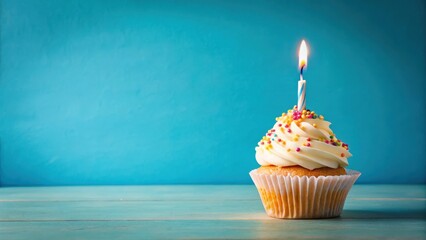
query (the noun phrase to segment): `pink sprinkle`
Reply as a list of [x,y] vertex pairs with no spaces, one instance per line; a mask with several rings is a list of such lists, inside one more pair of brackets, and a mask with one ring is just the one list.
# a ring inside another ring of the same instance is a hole
[[271,136],[271,133],[266,134],[269,136]]
[[264,145],[264,142],[261,142],[261,145]]
[[297,152],[300,152],[301,149],[298,147],[296,149]]
[[324,142],[328,144],[330,142],[328,140],[324,140],[326,141]]
[[306,146],[309,147],[312,145],[309,143],[307,143]]
[[291,133],[291,129],[288,129],[288,132]]

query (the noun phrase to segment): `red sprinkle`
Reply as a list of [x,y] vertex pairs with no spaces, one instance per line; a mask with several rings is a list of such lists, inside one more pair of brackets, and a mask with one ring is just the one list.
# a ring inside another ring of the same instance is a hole
[[278,142],[281,142],[282,141],[279,137],[278,140]]
[[341,153],[341,157],[344,157],[346,155],[343,153]]
[[269,136],[271,136],[271,133],[266,134]]
[[271,144],[271,141],[268,141],[268,144]]
[[328,144],[330,142],[328,140],[324,140],[326,141],[324,142]]
[[298,146],[296,149],[297,152],[300,152],[301,150]]
[[288,129],[288,132],[291,133],[291,129]]
[[264,145],[264,142],[259,143],[262,145]]
[[288,128],[290,126],[287,124],[286,123],[285,128]]
[[311,141],[311,139],[309,138],[307,138],[307,141]]
[[309,147],[312,145],[309,143],[307,143],[306,146]]
[[271,132],[275,132],[275,129],[272,129]]
[[278,124],[279,127],[283,126],[281,125],[283,124]]

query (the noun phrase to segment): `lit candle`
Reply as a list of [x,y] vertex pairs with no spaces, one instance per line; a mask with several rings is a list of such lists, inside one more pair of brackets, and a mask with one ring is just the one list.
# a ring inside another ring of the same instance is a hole
[[303,79],[303,70],[306,68],[307,64],[307,58],[308,52],[307,48],[306,43],[303,39],[302,41],[299,50],[299,61],[300,79],[298,82],[298,100],[297,109],[300,111],[304,110],[306,106],[306,80]]

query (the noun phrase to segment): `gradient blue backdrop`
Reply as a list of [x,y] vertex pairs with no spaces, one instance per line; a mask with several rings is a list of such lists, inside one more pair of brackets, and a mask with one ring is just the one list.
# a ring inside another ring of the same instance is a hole
[[329,119],[337,136],[349,143],[353,156],[349,167],[363,172],[359,183],[425,183],[425,124],[425,62],[425,2],[420,0],[400,1],[306,1],[193,1],[1,0],[0,159],[0,178],[2,186],[23,185],[236,183],[250,183],[248,171],[258,166],[254,158],[254,148],[260,138],[272,125],[276,116],[296,104],[297,80],[297,48],[302,37],[308,40],[311,50],[306,78],[308,86],[307,106]]

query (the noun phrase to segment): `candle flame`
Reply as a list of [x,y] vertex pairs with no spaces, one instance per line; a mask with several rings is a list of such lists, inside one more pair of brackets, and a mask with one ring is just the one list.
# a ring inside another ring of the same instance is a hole
[[302,40],[299,50],[299,68],[303,73],[303,69],[306,68],[307,64],[307,59],[308,51],[307,46],[305,40]]

